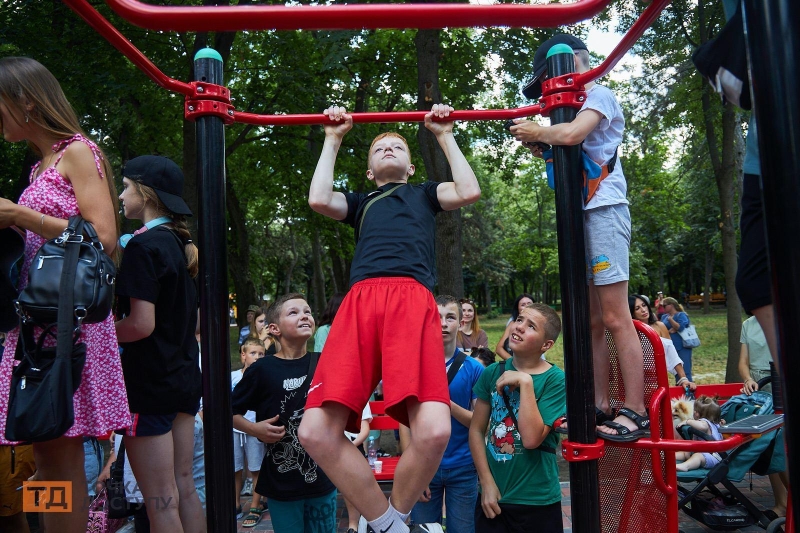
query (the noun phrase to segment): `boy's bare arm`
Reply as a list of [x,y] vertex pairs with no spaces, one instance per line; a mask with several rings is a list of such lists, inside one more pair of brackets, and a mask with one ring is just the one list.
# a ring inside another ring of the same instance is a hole
[[443,210],[453,210],[476,202],[480,197],[481,191],[475,174],[457,144],[453,135],[453,122],[434,122],[433,117],[445,118],[454,110],[451,106],[437,103],[425,117],[425,126],[434,134],[450,165],[453,177],[453,182],[446,182],[439,185],[437,189],[437,197]]
[[279,420],[279,415],[276,415],[272,418],[259,422],[254,423],[249,421],[239,414],[233,416],[233,426],[234,428],[247,434],[259,438],[262,442],[269,443],[275,443],[282,439],[285,434],[285,427],[272,425]]
[[481,504],[485,515],[490,519],[494,518],[502,512],[498,502],[502,497],[490,471],[485,446],[485,435],[492,407],[484,400],[478,398],[473,414],[469,430],[469,445],[481,487]]
[[520,389],[520,406],[517,414],[518,424],[518,429],[523,446],[527,449],[534,449],[540,446],[549,433],[550,427],[545,425],[537,404],[531,376],[527,373],[516,371],[505,371],[496,382],[497,391],[501,393],[505,385],[512,389]]
[[315,170],[310,187],[308,201],[311,208],[316,212],[337,220],[342,220],[347,216],[348,207],[344,194],[333,190],[334,169],[336,158],[344,136],[352,127],[353,123],[352,118],[343,107],[333,106],[322,112],[331,119],[331,123],[325,124],[325,139],[318,163]]
[[510,127],[510,131],[516,140],[523,142],[541,142],[552,145],[569,146],[580,144],[599,124],[603,117],[601,113],[592,109],[586,109],[578,114],[572,122],[548,126],[542,126],[535,122],[524,119],[515,119],[515,125]]
[[451,400],[450,405],[451,414],[457,421],[463,425],[468,428],[470,427],[473,414],[473,411],[464,408],[457,404]]

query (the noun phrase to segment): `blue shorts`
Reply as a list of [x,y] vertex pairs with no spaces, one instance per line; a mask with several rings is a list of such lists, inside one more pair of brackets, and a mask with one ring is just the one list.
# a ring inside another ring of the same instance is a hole
[[165,415],[155,415],[131,413],[132,424],[124,431],[124,436],[135,437],[156,436],[163,435],[171,431],[173,423],[178,413],[173,413]]
[[617,204],[584,211],[584,224],[587,271],[587,280],[593,280],[595,285],[608,285],[629,280],[629,261],[631,234],[631,220],[628,205],[624,204]]
[[124,430],[118,430],[116,433],[132,437],[156,436],[163,435],[171,431],[173,422],[179,413],[187,414],[193,417],[199,412],[200,406],[200,401],[198,401],[197,408],[166,414],[150,414],[130,413],[132,422],[130,426]]
[[269,507],[274,533],[337,533],[337,493],[335,489],[329,493],[322,496],[292,501],[283,501],[269,498]]

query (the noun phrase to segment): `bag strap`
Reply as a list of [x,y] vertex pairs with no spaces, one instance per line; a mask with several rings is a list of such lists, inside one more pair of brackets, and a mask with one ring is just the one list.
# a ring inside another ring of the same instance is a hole
[[[80,216],[70,217],[68,227],[62,235],[65,250],[60,283],[60,295],[58,312],[57,345],[56,357],[71,357],[74,340],[74,291],[77,266],[79,255],[80,243],[83,238],[84,221]],[[71,382],[71,372],[68,378]]]
[[115,461],[114,462],[111,469],[111,475],[115,480],[122,481],[124,472],[125,448],[125,441],[124,437],[122,437]]
[[[311,352],[307,354],[309,358],[309,366],[306,378],[301,386],[297,390],[297,394],[284,403],[285,412],[290,413],[304,407],[309,390],[320,356],[320,352]],[[288,427],[288,421],[281,416],[278,420]]]
[[[519,431],[518,420],[510,403],[510,399],[504,388],[502,392],[502,396],[507,410],[518,433]],[[556,454],[556,450],[552,447],[543,444],[534,449],[542,452]],[[507,369],[510,359],[507,359],[503,365],[501,365],[501,376]]]
[[361,229],[367,212],[372,205],[377,201],[383,198],[393,194],[396,190],[407,184],[401,183],[390,189],[384,192],[372,199],[367,203],[362,211],[356,231],[355,238],[356,236],[356,243],[360,237]]
[[458,353],[453,360],[447,373],[448,386],[450,385],[464,362],[467,356],[465,352],[458,350]]

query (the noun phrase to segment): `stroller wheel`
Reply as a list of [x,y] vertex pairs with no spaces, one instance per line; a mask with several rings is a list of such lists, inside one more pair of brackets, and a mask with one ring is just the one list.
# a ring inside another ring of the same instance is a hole
[[783,532],[783,528],[780,527],[786,522],[786,517],[779,517],[771,522],[766,529],[766,533],[772,533]]

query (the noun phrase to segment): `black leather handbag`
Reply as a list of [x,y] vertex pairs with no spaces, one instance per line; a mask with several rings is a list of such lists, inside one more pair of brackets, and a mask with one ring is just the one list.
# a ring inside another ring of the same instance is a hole
[[[103,255],[102,246],[86,245],[83,236],[84,226],[89,226],[79,217],[72,217],[62,237],[46,242],[35,257],[31,272],[38,268],[38,276],[30,276],[28,286],[21,294],[16,306],[21,316],[20,340],[15,357],[20,362],[13,371],[6,424],[6,437],[14,441],[37,442],[52,440],[65,434],[74,423],[73,395],[80,384],[86,353],[86,345],[80,342],[81,324],[92,313],[103,314],[95,303],[92,308],[84,303],[91,299],[78,291],[86,291],[88,286],[76,278],[87,273],[87,264],[94,265],[94,272],[88,274],[96,277],[104,262],[94,253],[86,253],[94,250]],[[22,295],[43,294],[53,298],[51,285],[56,287],[55,304],[57,309],[55,322],[43,325],[43,331],[35,343],[33,338],[34,328],[41,318],[47,318],[47,305],[30,305],[22,302]],[[46,340],[53,337],[55,327],[56,346],[44,347]],[[91,228],[90,242],[97,241],[96,235]],[[110,312],[110,291],[109,306],[103,318]],[[43,274],[49,274],[50,279],[44,279]]]
[[69,225],[61,236],[45,242],[35,256],[30,268],[28,285],[22,290],[16,302],[17,310],[23,320],[28,320],[44,325],[55,323],[58,317],[59,302],[65,291],[60,285],[65,262],[65,252],[71,246],[77,246],[78,254],[72,291],[68,289],[74,296],[74,315],[79,322],[91,324],[101,322],[109,316],[113,301],[113,290],[116,274],[116,268],[112,260],[103,252],[103,247],[92,225],[78,216],[69,218]]

